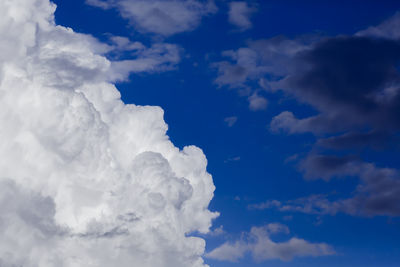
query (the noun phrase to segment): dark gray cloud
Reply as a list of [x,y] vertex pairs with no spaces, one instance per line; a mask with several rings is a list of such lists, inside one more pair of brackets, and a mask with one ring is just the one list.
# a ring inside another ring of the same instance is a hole
[[324,155],[311,155],[302,160],[299,166],[301,171],[303,171],[305,178],[310,179],[320,179],[329,180],[334,177],[347,176],[355,175],[359,173],[359,161],[357,157],[353,156],[346,156]]
[[[390,130],[398,130],[400,126],[400,77],[398,69],[400,62],[400,42],[392,40],[385,40],[362,37],[337,37],[324,40],[317,44],[311,49],[297,54],[294,59],[296,66],[295,71],[282,82],[284,89],[296,95],[300,100],[310,104],[319,110],[328,124],[333,120],[338,120],[349,128],[363,127],[367,126],[375,129]],[[326,130],[335,130],[334,126],[332,129],[327,128]]]

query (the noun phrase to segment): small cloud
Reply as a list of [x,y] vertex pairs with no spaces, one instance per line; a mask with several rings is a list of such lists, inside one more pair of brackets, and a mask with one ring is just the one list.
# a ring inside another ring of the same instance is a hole
[[276,200],[267,200],[267,201],[260,203],[256,204],[252,204],[248,205],[248,209],[251,210],[263,210],[273,208],[277,208],[281,207],[282,203],[280,201]]
[[252,27],[252,24],[250,20],[250,16],[255,12],[258,10],[254,7],[250,7],[247,3],[243,1],[238,1],[240,2],[231,2],[229,5],[229,12],[228,14],[230,23],[236,26],[242,30],[246,30]]
[[224,121],[227,125],[228,127],[232,127],[237,121],[238,118],[235,116],[230,116],[232,117],[228,117],[224,119]]
[[224,161],[224,163],[227,163],[236,161],[240,161],[241,157],[240,156],[236,156],[236,157],[229,158]]
[[254,93],[248,98],[249,104],[249,106],[250,110],[255,111],[265,110],[267,106],[268,102],[267,101],[264,97],[261,96],[256,93]]

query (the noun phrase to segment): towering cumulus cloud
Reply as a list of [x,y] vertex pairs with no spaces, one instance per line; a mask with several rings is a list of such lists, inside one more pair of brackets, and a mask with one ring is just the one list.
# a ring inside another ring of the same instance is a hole
[[201,267],[206,266],[202,259],[206,242],[200,238],[189,235],[194,232],[207,232],[216,213],[208,211],[208,205],[213,196],[214,187],[212,179],[206,170],[207,161],[201,150],[193,145],[180,150],[171,143],[166,134],[167,126],[163,120],[163,110],[157,107],[126,105],[121,101],[119,91],[107,80],[111,63],[101,55],[107,48],[90,36],[74,33],[71,29],[55,25],[53,15],[56,7],[47,0],[1,0],[0,5],[0,239],[0,266],[49,267],[164,266]]

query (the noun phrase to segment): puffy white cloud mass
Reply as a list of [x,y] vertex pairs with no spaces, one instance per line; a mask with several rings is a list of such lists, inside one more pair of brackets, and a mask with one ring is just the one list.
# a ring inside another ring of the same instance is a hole
[[167,126],[163,119],[163,111],[160,107],[127,105],[122,102],[118,91],[107,79],[111,64],[106,58],[100,55],[106,48],[92,37],[75,33],[71,29],[55,25],[54,18],[55,5],[46,0],[1,0],[0,6],[0,149],[0,266],[49,267],[103,267],[115,266],[168,267],[204,267],[202,256],[205,246],[205,240],[189,235],[196,231],[206,233],[217,214],[208,210],[208,205],[213,196],[214,187],[212,177],[206,171],[207,160],[199,148],[192,146],[179,149],[172,144],[166,134]]
[[216,248],[207,254],[207,257],[218,260],[236,262],[245,257],[247,253],[251,254],[253,259],[258,262],[275,259],[279,259],[284,261],[288,261],[296,257],[315,256],[323,256],[335,254],[334,248],[324,243],[312,243],[308,241],[294,237],[285,242],[276,242],[271,239],[272,235],[281,233],[285,234],[289,234],[289,229],[284,225],[277,223],[272,223],[261,227],[252,227],[249,233],[243,233],[241,239],[234,242],[227,242]]
[[217,8],[213,1],[214,0],[86,0],[87,4],[104,9],[116,8],[123,18],[127,19],[131,25],[141,32],[147,32],[159,34],[164,36],[168,36],[179,33],[194,30],[200,23],[202,17],[216,12]]

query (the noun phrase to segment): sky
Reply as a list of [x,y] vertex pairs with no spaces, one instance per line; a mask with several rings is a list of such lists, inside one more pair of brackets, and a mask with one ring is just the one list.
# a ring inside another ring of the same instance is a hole
[[325,1],[266,0],[260,1],[194,0],[6,0],[0,2],[0,144],[0,241],[0,266],[48,267],[63,266],[69,267],[138,266],[144,267],[365,266],[400,266],[400,2],[371,0]]

